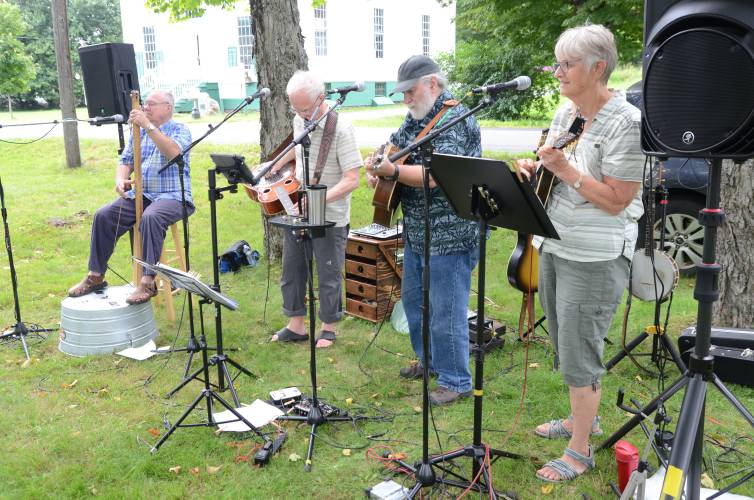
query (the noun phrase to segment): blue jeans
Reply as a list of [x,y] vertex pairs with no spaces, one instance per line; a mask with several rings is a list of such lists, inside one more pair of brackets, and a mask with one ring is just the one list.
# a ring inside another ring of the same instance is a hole
[[[466,392],[472,390],[472,380],[469,365],[469,331],[467,315],[472,271],[478,261],[478,247],[466,252],[437,256],[430,256],[430,282],[429,329],[430,337],[429,370],[438,375],[438,385],[457,392]],[[422,288],[423,256],[413,252],[407,241],[404,250],[403,275],[401,290],[401,297],[408,322],[412,346],[420,361],[423,362],[422,325],[422,306],[423,292]]]

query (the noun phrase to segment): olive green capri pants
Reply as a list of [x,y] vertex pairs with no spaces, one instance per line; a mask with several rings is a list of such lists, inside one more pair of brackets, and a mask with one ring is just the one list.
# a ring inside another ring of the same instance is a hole
[[544,251],[539,257],[539,287],[540,301],[547,319],[550,338],[559,360],[560,371],[567,385],[573,387],[591,386],[596,390],[605,371],[602,359],[605,338],[629,280],[629,260],[622,255],[611,261],[581,262],[564,259]]

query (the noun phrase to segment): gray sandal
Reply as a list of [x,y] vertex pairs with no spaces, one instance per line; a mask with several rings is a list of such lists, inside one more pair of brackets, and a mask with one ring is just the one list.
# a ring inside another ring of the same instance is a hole
[[[573,433],[565,428],[563,419],[550,420],[548,430],[544,432],[535,429],[535,434],[546,439],[554,439],[565,438],[570,439]],[[593,421],[591,433],[592,436],[599,436],[604,433],[600,427],[600,417],[597,415]],[[573,420],[573,416],[569,415],[568,420]]]
[[587,466],[585,470],[581,472],[576,471],[570,464],[562,459],[555,459],[546,463],[543,467],[548,467],[556,471],[560,477],[559,479],[551,479],[537,472],[536,476],[541,480],[554,483],[558,483],[570,481],[581,475],[587,471],[595,467],[595,463],[593,449],[589,445],[589,456],[585,456],[567,447],[564,454]]

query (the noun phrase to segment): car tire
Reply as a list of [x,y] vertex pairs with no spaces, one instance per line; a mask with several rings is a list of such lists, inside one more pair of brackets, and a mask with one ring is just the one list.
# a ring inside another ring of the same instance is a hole
[[[675,260],[681,275],[694,275],[696,271],[696,264],[702,261],[703,252],[704,228],[698,221],[699,211],[705,206],[703,197],[690,196],[686,194],[671,194],[668,199],[665,227],[665,240],[664,251]],[[661,212],[661,206],[656,203],[655,208],[654,240],[656,249],[658,248],[662,229]],[[639,222],[639,240],[636,248],[644,248],[645,217],[642,217]]]

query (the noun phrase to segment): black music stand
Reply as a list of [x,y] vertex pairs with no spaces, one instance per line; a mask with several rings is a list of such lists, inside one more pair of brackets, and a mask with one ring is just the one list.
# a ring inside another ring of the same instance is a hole
[[[210,384],[209,366],[219,363],[222,370],[221,377],[226,376],[230,382],[230,376],[224,363],[217,361],[215,356],[209,359],[204,328],[202,305],[214,303],[222,305],[231,310],[235,310],[239,307],[235,301],[221,294],[188,273],[159,263],[152,265],[138,259],[134,258],[135,262],[146,268],[162,275],[170,281],[172,286],[183,289],[190,293],[203,298],[199,302],[201,331],[198,345],[202,356],[202,367],[181,383],[174,391],[178,390],[194,379],[202,380],[205,386],[181,416],[167,431],[152,448],[150,452],[155,453],[166,440],[180,427],[215,426],[224,423],[239,421],[243,422],[254,433],[265,441],[265,447],[273,447],[272,441],[217,393]],[[206,402],[207,421],[194,424],[183,424],[183,422],[204,398]],[[235,416],[235,420],[216,422],[213,416],[213,400],[217,401]],[[240,407],[234,389],[232,391],[236,405]]]
[[[431,160],[432,177],[443,192],[457,216],[477,222],[479,226],[479,257],[477,318],[484,318],[485,261],[486,257],[486,235],[489,227],[499,227],[558,239],[558,235],[530,183],[520,181],[504,161],[441,154],[433,154]],[[413,466],[400,460],[395,461],[417,477],[417,482],[408,495],[412,499],[422,487],[429,486],[437,482],[463,488],[471,488],[479,492],[487,492],[491,498],[497,498],[497,493],[492,487],[490,469],[491,464],[500,457],[523,458],[520,454],[488,448],[482,441],[482,421],[484,350],[480,342],[483,337],[484,322],[478,319],[475,345],[473,349],[475,361],[473,443],[456,451],[428,458],[425,428],[425,446],[423,462]],[[472,479],[466,480],[443,466],[443,462],[464,456],[472,459]],[[433,465],[462,481],[436,479],[432,470]],[[424,358],[423,362],[425,369],[429,366],[428,342],[425,338]],[[428,391],[426,376],[424,382],[424,392]]]

